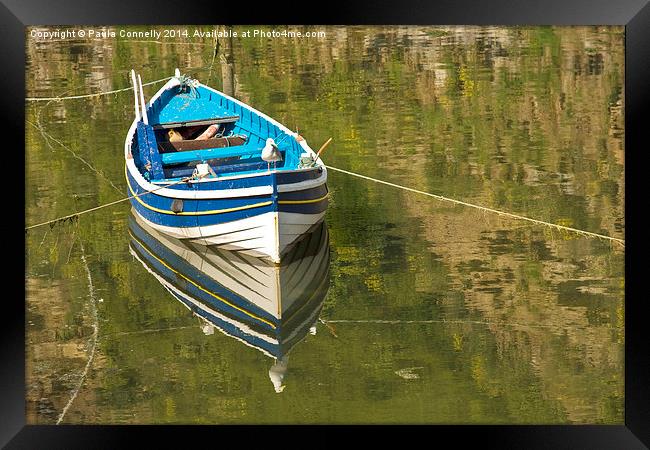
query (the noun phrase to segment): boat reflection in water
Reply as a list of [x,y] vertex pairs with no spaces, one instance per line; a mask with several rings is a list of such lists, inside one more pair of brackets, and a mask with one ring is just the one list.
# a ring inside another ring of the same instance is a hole
[[132,213],[129,219],[130,253],[174,296],[205,322],[202,328],[205,334],[212,334],[215,329],[261,351],[276,361],[268,372],[276,392],[282,392],[289,351],[310,332],[315,335],[315,326],[329,287],[329,239],[326,224],[323,222],[297,242],[283,257],[280,265],[267,260],[176,239],[156,231]]

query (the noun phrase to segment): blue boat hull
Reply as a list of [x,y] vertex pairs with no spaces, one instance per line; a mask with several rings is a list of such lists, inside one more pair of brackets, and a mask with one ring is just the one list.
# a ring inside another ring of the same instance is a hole
[[[275,262],[280,262],[282,256],[298,238],[323,220],[328,204],[328,189],[325,183],[299,190],[283,191],[283,187],[290,186],[293,174],[286,172],[280,180],[286,182],[280,185],[277,174],[271,173],[251,179],[232,180],[225,191],[239,190],[240,193],[259,187],[268,187],[269,194],[213,198],[183,198],[161,195],[139,185],[136,178],[127,172],[128,195],[132,197],[130,201],[136,213],[151,226],[174,237],[208,245],[217,245],[227,250],[243,251],[254,256],[269,257]],[[187,193],[199,191],[224,191],[214,180],[215,189],[206,189],[202,186],[187,185],[186,189],[177,191]],[[296,184],[305,177],[304,173],[295,173]]]
[[[277,263],[299,238],[323,220],[328,205],[327,170],[318,157],[300,136],[256,110],[211,88],[195,83],[195,97],[185,94],[180,79],[173,78],[153,97],[145,108],[148,119],[136,117],[127,136],[125,147],[127,192],[136,213],[152,228],[176,238],[268,258]],[[172,142],[164,142],[166,127],[180,126],[189,121],[195,123],[208,116],[227,122],[230,132],[243,137],[245,143],[234,147],[160,153],[162,144],[170,146]],[[175,176],[188,171],[186,162],[196,159],[189,167],[196,167],[205,155],[212,157],[221,154],[224,158],[210,161],[212,177],[183,180]],[[283,158],[277,167],[261,161],[259,154],[266,139],[274,139]],[[300,161],[306,155],[311,156],[313,164],[303,168]]]

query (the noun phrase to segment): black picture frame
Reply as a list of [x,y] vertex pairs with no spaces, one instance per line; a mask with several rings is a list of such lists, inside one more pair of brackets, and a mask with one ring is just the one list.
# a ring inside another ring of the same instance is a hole
[[[251,16],[250,6],[243,11],[220,7],[217,14],[210,13],[215,3],[197,0],[178,2],[163,0],[122,1],[74,0],[63,3],[44,0],[3,0],[0,4],[0,52],[4,86],[0,111],[3,127],[18,136],[18,149],[25,136],[25,27],[30,25],[137,24],[351,24],[510,25],[624,25],[626,41],[625,81],[626,227],[626,265],[625,426],[582,425],[578,426],[449,426],[415,427],[361,427],[367,436],[381,439],[389,433],[410,440],[412,431],[426,430],[428,443],[445,437],[456,445],[471,442],[503,448],[546,448],[633,449],[650,447],[650,407],[648,333],[644,325],[646,308],[643,295],[629,295],[640,291],[641,252],[643,235],[638,219],[643,193],[641,182],[643,164],[638,161],[645,150],[644,117],[649,105],[650,55],[650,4],[645,0],[608,1],[604,0],[491,1],[449,0],[429,3],[413,0],[397,2],[333,2],[318,4],[311,12],[304,4],[255,6],[256,12]],[[0,444],[12,448],[118,448],[143,436],[151,447],[190,432],[197,442],[219,442],[226,436],[241,440],[243,427],[115,426],[38,426],[25,424],[25,311],[16,282],[20,277],[7,274],[4,304],[5,317],[0,348],[1,359]],[[309,442],[318,442],[323,437],[338,444],[348,434],[344,427],[300,427],[302,432],[307,431]],[[15,168],[24,166],[24,156],[5,147],[6,163]],[[9,220],[7,237],[20,235],[20,221]],[[257,433],[242,442],[266,441],[269,435]],[[10,268],[18,272],[20,266],[11,260]],[[18,176],[25,183],[24,174]]]

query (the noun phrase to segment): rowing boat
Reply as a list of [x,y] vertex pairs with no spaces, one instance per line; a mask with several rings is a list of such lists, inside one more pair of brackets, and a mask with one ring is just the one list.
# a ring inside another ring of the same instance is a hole
[[287,370],[288,354],[309,332],[313,333],[329,287],[329,240],[325,221],[300,238],[278,265],[263,258],[259,258],[173,238],[152,228],[134,211],[129,218],[130,252],[162,285],[166,290],[202,320],[204,334],[213,334],[215,329],[275,359],[269,375],[278,393],[283,389],[282,379]]
[[141,78],[131,71],[135,97],[135,117],[125,139],[125,174],[132,205],[136,212],[149,226],[172,237],[258,257],[265,257],[278,264],[282,257],[300,237],[319,224],[324,218],[328,203],[327,170],[318,154],[311,149],[304,138],[273,119],[236,99],[184,75],[176,69],[175,75],[145,103]]

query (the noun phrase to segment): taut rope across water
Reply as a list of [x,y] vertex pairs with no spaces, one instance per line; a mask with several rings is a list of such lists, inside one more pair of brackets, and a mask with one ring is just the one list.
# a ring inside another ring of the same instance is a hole
[[[130,90],[134,90],[132,86],[131,87],[109,91],[101,92],[93,94],[89,94],[72,96],[46,97],[28,97],[24,99],[27,101],[59,101],[71,99],[76,99],[96,97],[117,93]],[[145,86],[156,84],[170,79],[173,77],[168,77],[142,84]]]
[[126,201],[135,198],[151,193],[155,192],[158,190],[172,186],[182,183],[187,182],[186,178],[178,181],[168,185],[162,186],[158,188],[122,198],[111,202],[88,209],[55,219],[40,223],[29,226],[25,228],[26,232],[31,229],[39,227],[44,225],[51,224],[58,222],[62,222],[69,219],[76,219],[80,215],[94,211]]
[[539,220],[482,206],[434,194],[381,180],[352,172],[327,165],[327,168],[339,172],[378,183],[390,186],[404,190],[428,196],[438,200],[448,202],[473,208],[518,220],[523,220],[538,224],[547,226],[561,230],[575,233],[583,235],[613,241],[625,247],[625,241],[622,239],[582,230]]

